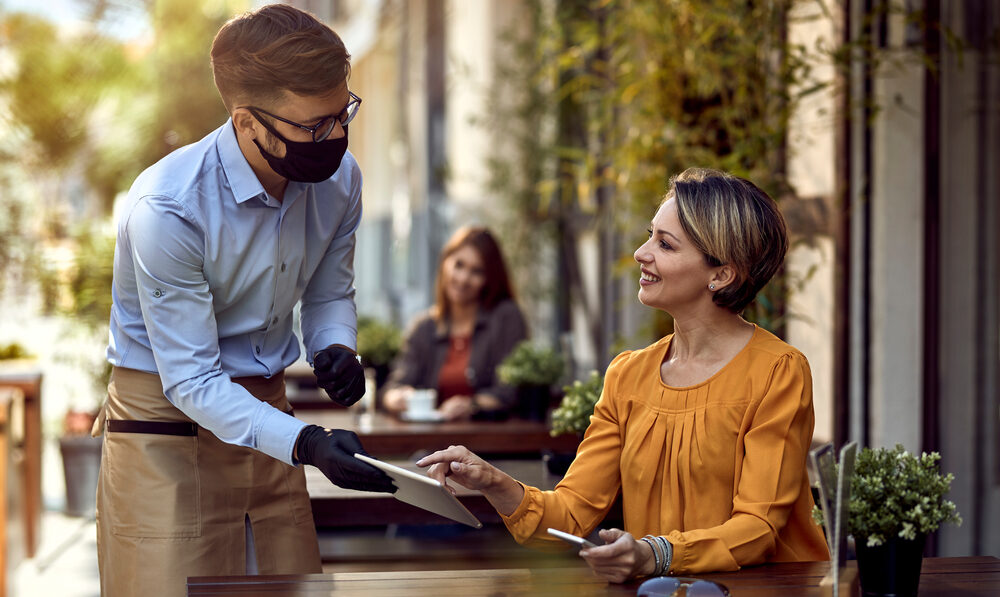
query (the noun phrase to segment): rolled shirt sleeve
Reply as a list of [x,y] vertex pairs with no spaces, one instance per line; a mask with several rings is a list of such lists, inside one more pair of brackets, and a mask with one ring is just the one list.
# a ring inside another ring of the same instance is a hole
[[139,304],[151,351],[167,397],[179,410],[224,441],[257,449],[287,463],[291,463],[294,443],[304,423],[256,399],[222,370],[218,333],[211,290],[203,272],[203,234],[194,223],[193,215],[176,202],[164,197],[148,197],[138,203],[123,223],[125,243],[120,247],[130,253]]
[[112,293],[113,297],[107,358],[113,365],[159,374],[168,400],[184,414],[226,442],[253,448],[292,465],[294,442],[305,423],[253,397],[232,378],[277,375],[300,357],[299,342],[294,333],[294,308],[301,300],[305,342],[311,352],[333,343],[356,346],[353,263],[354,238],[361,216],[361,171],[349,151],[333,178],[319,183],[288,183],[281,201],[267,194],[240,150],[230,121],[203,139],[170,154],[141,174],[131,188],[118,225]]

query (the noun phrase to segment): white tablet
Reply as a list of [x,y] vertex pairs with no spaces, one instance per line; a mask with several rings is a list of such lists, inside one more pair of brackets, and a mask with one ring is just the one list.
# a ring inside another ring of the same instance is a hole
[[482,527],[482,523],[443,485],[433,478],[360,454],[354,454],[355,457],[383,471],[391,477],[398,489],[393,495],[396,499],[478,529]]

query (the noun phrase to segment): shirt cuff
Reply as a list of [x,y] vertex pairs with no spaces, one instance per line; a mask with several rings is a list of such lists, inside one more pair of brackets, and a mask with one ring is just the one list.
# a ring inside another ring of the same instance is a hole
[[258,450],[289,465],[298,465],[292,458],[294,447],[299,434],[308,424],[277,409],[271,409],[271,413],[263,418],[258,434],[257,443]]
[[352,334],[348,329],[329,328],[317,333],[316,337],[319,341],[317,346],[307,355],[307,361],[312,364],[315,353],[331,345],[341,345],[350,349],[356,352],[357,344],[356,333]]

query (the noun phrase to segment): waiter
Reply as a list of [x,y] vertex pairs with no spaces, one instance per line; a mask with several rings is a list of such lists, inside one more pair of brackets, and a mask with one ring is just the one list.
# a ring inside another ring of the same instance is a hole
[[361,218],[361,173],[348,148],[348,124],[356,117],[362,100],[348,90],[349,55],[337,34],[309,14],[278,3],[236,17],[220,28],[211,50],[214,79],[231,119],[198,142],[175,151],[141,173],[132,186],[118,225],[108,359],[114,367],[107,401],[94,430],[105,435],[97,505],[98,546],[102,596],[184,596],[187,576],[322,572],[317,539],[301,463],[314,465],[341,488],[394,492],[389,477],[352,456],[364,451],[355,433],[307,425],[293,417],[285,396],[283,370],[300,356],[299,341],[293,332],[293,308],[300,302],[302,339],[319,383],[336,403],[351,405],[364,394],[363,370],[357,359],[353,262],[355,234]]

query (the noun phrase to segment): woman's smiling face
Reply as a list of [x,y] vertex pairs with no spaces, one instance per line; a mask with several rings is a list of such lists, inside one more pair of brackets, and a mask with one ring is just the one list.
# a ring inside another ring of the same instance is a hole
[[464,245],[453,252],[443,263],[443,273],[445,277],[444,289],[448,299],[453,305],[463,305],[478,302],[486,282],[483,260],[477,250],[469,245]]
[[677,215],[676,200],[671,197],[659,207],[651,223],[649,239],[635,251],[634,257],[640,266],[640,286],[638,297],[642,304],[669,312],[693,304],[709,295],[709,286],[715,269],[708,264],[704,255],[685,234]]

